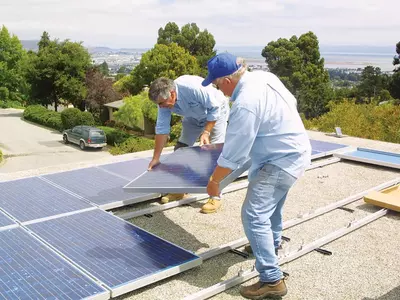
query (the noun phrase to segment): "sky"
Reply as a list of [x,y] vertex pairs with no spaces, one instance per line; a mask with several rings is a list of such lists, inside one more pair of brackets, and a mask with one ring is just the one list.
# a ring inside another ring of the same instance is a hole
[[156,42],[158,29],[170,21],[174,22],[181,26],[190,22],[196,23],[201,30],[206,29],[213,34],[217,45],[230,46],[264,46],[269,42],[281,37],[286,38],[311,31],[315,32],[321,45],[365,45],[388,46],[395,45],[399,39],[398,1],[390,0],[252,0],[245,1],[231,0],[62,0],[0,0],[0,25],[6,26],[10,32],[16,35],[22,40],[39,39],[43,31],[49,32],[51,38],[68,39],[75,41],[83,41],[85,46],[105,46],[115,48],[151,48]]

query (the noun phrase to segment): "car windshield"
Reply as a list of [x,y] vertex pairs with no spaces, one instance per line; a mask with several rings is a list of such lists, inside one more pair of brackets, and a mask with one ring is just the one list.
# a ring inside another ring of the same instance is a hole
[[98,131],[90,131],[90,136],[93,137],[102,137],[104,136],[104,132]]

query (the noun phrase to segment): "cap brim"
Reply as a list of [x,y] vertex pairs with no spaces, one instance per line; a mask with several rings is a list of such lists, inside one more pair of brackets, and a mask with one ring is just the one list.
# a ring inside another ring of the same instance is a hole
[[205,80],[202,82],[202,86],[207,86],[212,83],[213,79],[211,78],[209,77],[211,76],[207,76]]

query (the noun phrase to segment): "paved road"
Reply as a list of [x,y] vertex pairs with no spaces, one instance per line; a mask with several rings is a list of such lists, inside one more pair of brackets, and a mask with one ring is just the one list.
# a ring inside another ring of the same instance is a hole
[[100,159],[112,156],[105,150],[90,149],[83,151],[76,145],[65,145],[62,141],[62,137],[60,132],[48,129],[32,124],[21,119],[23,111],[14,109],[0,109],[0,148],[6,157],[5,163],[0,165],[0,173],[8,173],[57,165],[73,163]]

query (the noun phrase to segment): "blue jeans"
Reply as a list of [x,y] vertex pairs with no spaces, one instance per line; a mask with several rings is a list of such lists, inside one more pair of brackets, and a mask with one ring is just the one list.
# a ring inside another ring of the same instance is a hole
[[273,282],[282,279],[282,273],[279,267],[279,262],[274,250],[281,244],[282,228],[282,220],[283,206],[289,190],[295,182],[296,178],[278,167],[270,164],[265,164],[249,183],[247,194],[242,207],[242,221],[245,233],[250,243],[251,247],[256,259],[255,267],[260,274],[260,281],[265,282]]

